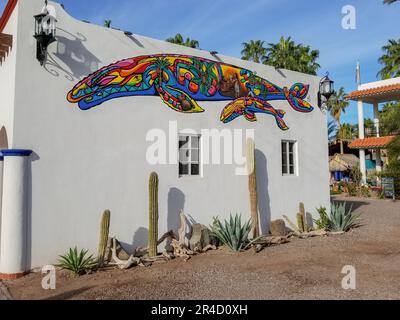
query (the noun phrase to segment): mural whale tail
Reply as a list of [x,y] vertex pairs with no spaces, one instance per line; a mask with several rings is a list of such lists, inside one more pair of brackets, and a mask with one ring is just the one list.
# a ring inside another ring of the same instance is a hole
[[300,83],[296,83],[289,89],[286,87],[283,88],[283,92],[287,101],[294,110],[305,113],[312,112],[314,108],[312,107],[310,103],[304,100],[307,96],[309,89],[309,85],[307,85]]
[[265,101],[255,97],[248,96],[239,98],[228,104],[223,110],[221,114],[220,119],[223,123],[228,123],[240,116],[244,116],[246,120],[253,122],[258,120],[257,119],[255,114],[258,113],[273,115],[279,128],[283,130],[287,130],[289,129],[283,119],[285,112],[284,110],[276,109],[272,107],[269,103]]

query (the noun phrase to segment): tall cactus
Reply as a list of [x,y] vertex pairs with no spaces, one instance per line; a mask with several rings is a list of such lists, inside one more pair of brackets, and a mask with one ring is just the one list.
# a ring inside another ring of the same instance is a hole
[[302,217],[301,213],[297,213],[296,218],[297,216],[297,225],[300,232],[305,232],[304,228],[303,215]]
[[304,232],[308,232],[309,230],[307,229],[309,229],[306,217],[305,208],[304,203],[302,202],[300,202],[299,207],[299,213],[301,214],[303,223],[303,228]]
[[298,227],[301,232],[306,232],[310,231],[307,229],[309,229],[306,218],[305,208],[304,203],[300,202],[299,207],[299,211],[297,214],[297,221]]
[[251,233],[254,239],[260,235],[259,224],[257,198],[257,182],[256,173],[255,150],[255,144],[253,138],[248,138],[246,143],[247,147],[246,158],[248,173],[248,184],[250,199],[250,203],[252,223],[252,229]]
[[157,255],[158,228],[158,176],[156,172],[151,172],[149,180],[149,231],[148,236],[149,248],[148,252],[150,257],[153,257]]
[[110,211],[106,209],[103,213],[100,226],[100,235],[99,239],[98,256],[98,263],[99,267],[103,267],[104,263],[105,254],[109,236],[110,216]]

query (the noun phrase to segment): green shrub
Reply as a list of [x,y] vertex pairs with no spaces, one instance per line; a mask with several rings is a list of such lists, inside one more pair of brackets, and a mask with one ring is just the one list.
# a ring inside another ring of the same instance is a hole
[[225,220],[224,224],[220,221],[218,217],[215,217],[213,223],[210,227],[213,235],[222,243],[226,245],[233,251],[237,252],[242,250],[248,241],[249,234],[251,230],[251,219],[243,224],[242,225],[241,216],[242,215],[236,214],[234,218],[231,213],[229,221]]
[[336,204],[334,203],[331,204],[331,211],[329,219],[330,220],[329,225],[329,231],[338,232],[345,232],[354,227],[358,226],[359,215],[352,212],[352,206],[347,212],[345,202]]
[[357,186],[361,185],[362,179],[362,174],[358,163],[357,165],[352,167],[350,171],[350,176],[355,185]]
[[318,229],[325,229],[325,230],[329,229],[330,223],[329,216],[328,218],[327,210],[326,208],[321,206],[320,208],[317,208],[317,211],[320,217],[319,219],[314,220],[315,224],[317,225]]
[[360,189],[361,196],[364,197],[368,198],[371,197],[371,191],[369,186],[361,186]]
[[61,255],[58,260],[59,264],[56,266],[73,272],[76,275],[81,275],[89,272],[96,268],[97,264],[97,259],[93,258],[93,255],[87,256],[88,250],[81,249],[79,253],[77,247],[73,248],[75,249],[70,248],[66,255]]
[[356,197],[358,194],[358,189],[357,184],[353,183],[347,183],[346,185],[348,194],[349,196]]

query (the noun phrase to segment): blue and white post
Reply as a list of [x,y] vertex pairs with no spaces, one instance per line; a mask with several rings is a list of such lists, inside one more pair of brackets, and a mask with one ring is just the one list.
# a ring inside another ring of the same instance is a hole
[[0,279],[14,279],[24,275],[27,270],[27,263],[26,259],[27,253],[27,195],[28,169],[28,165],[29,157],[33,151],[30,150],[8,149],[1,151],[4,158],[3,163],[3,177],[2,208],[0,252]]

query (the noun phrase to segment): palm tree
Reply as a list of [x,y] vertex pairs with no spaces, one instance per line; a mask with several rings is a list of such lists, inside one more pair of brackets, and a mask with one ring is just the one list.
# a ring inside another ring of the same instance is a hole
[[[343,87],[339,87],[341,88],[339,90],[334,92],[334,93],[328,101],[327,103],[328,109],[329,110],[331,115],[336,122],[337,124],[338,132],[341,132],[341,116],[343,112],[344,114],[346,109],[349,105],[349,102],[344,99],[345,95],[346,95]],[[340,151],[342,155],[344,153],[342,140],[340,140]]]
[[166,39],[166,41],[172,43],[188,47],[195,48],[199,48],[199,42],[196,40],[195,40],[188,38],[184,39],[182,35],[178,33],[173,37]]
[[367,136],[372,136],[372,135],[375,131],[375,125],[373,120],[369,118],[365,118],[367,119],[364,119],[364,123],[365,133]]
[[317,71],[320,67],[320,66],[316,61],[319,57],[319,51],[317,50],[311,50],[310,46],[303,47],[299,46],[300,53],[299,66],[298,71],[309,74],[316,75]]
[[331,140],[332,136],[335,132],[336,128],[336,125],[334,121],[329,121],[328,124],[328,139]]
[[400,76],[400,38],[398,41],[391,39],[388,44],[382,47],[382,50],[386,53],[380,57],[378,61],[383,65],[383,67],[378,74],[382,79],[387,79]]
[[266,58],[265,56],[267,51],[265,47],[264,46],[264,41],[259,40],[253,41],[255,40],[250,40],[250,42],[246,43],[247,42],[242,43],[243,47],[243,50],[241,51],[242,59],[252,61],[258,63],[264,62]]
[[267,53],[267,59],[265,63],[267,63],[277,68],[281,68],[288,69],[292,68],[295,64],[297,47],[294,42],[289,36],[287,39],[281,36],[279,43],[275,44],[271,43],[268,44]]
[[111,28],[112,20],[104,20],[104,27],[109,28]]
[[276,68],[282,68],[305,73],[316,75],[318,68],[319,70],[320,65],[316,62],[319,57],[319,50],[313,50],[308,46],[304,46],[301,44],[296,44],[289,36],[286,40],[284,37],[281,37],[279,43],[275,44],[271,43],[268,44],[267,52],[267,56],[264,63],[275,67]]
[[384,0],[384,4],[391,4],[399,0]]
[[341,140],[344,139],[353,139],[357,137],[358,130],[356,125],[354,125],[347,123],[345,123],[341,125],[340,130],[338,130],[336,134],[336,138]]

